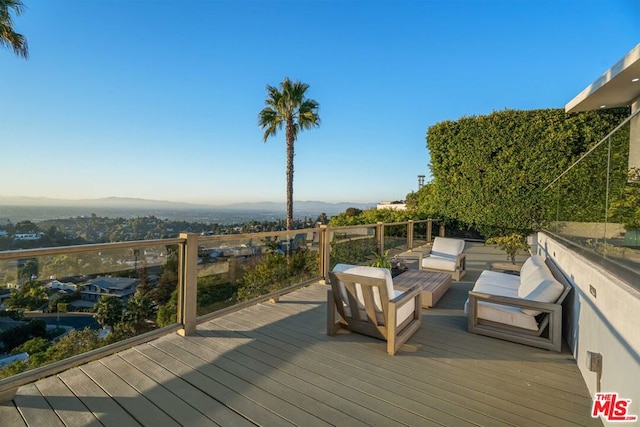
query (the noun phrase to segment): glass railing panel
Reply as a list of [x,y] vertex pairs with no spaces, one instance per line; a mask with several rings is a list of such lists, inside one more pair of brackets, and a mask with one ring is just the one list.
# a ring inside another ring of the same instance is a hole
[[383,247],[384,251],[388,251],[388,256],[391,257],[395,256],[408,250],[407,232],[408,228],[407,223],[400,223],[402,224],[384,225],[384,234]]
[[287,232],[246,234],[237,236],[216,236],[201,238],[199,243],[197,315],[202,316],[230,306],[281,290],[288,287],[320,276],[320,258],[319,229],[306,229]]
[[[413,244],[411,249],[423,247],[432,242],[427,238],[428,230],[428,221],[416,221],[413,225]],[[432,234],[433,232],[433,224],[432,226]]]
[[[15,256],[0,261],[0,290],[4,289],[0,306],[0,366],[0,378],[4,378],[144,333],[175,322],[175,308],[177,304],[177,245],[150,244],[127,245],[108,245],[86,246],[87,250],[59,248],[28,251],[26,257],[14,252]],[[159,314],[165,313],[173,303],[173,314],[159,321]],[[2,360],[18,355],[18,361],[6,364]]]
[[378,243],[375,225],[364,225],[360,226],[342,227],[329,228],[328,237],[330,243],[329,268],[331,269],[338,264],[368,265],[375,261],[378,248]]
[[637,275],[640,270],[640,239],[637,232],[640,227],[640,182],[637,170],[629,169],[629,143],[631,126],[629,121],[621,127],[569,169],[551,186],[547,189],[549,200],[548,206],[550,221],[549,230],[575,245],[586,254],[603,258],[613,273],[625,276],[629,273]]

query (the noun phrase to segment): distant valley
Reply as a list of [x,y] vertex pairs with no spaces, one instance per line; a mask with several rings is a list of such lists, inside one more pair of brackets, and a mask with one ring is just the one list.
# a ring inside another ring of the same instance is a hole
[[[51,219],[72,218],[94,214],[103,217],[122,217],[127,218],[152,215],[162,219],[224,224],[241,223],[253,220],[276,220],[285,217],[286,204],[279,202],[269,202],[241,203],[222,205],[205,205],[143,199],[111,197],[98,199],[72,200],[45,198],[17,197],[0,196],[0,222],[8,220],[14,223],[26,220],[37,222]],[[337,215],[350,207],[365,209],[375,207],[377,203],[329,203],[317,201],[294,201],[294,217],[299,218],[309,217],[314,218],[324,212],[329,216]]]

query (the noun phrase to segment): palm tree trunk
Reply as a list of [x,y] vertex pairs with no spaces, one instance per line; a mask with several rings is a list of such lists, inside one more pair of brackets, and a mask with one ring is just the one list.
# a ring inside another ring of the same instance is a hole
[[287,158],[286,173],[286,178],[287,184],[286,191],[287,195],[286,210],[287,208],[286,217],[286,226],[287,230],[291,230],[293,225],[293,180],[294,168],[293,164],[294,158],[294,142],[293,119],[288,117],[286,127],[286,154]]

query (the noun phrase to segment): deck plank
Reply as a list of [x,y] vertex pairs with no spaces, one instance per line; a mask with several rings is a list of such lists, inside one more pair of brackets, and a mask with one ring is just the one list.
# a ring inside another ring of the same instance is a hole
[[20,413],[18,409],[12,401],[0,403],[0,426],[24,427],[26,424]]
[[161,385],[160,385],[130,364],[116,355],[102,359],[100,362],[108,368],[115,374],[132,387],[139,393],[147,398],[156,406],[160,408],[181,425],[192,425],[212,427],[218,425]]
[[[400,424],[382,414],[374,412],[343,397],[342,389],[346,387],[339,382],[331,381],[324,377],[297,366],[284,360],[263,352],[250,345],[252,340],[242,336],[236,337],[227,336],[224,340],[216,340],[201,336],[189,338],[198,344],[214,350],[226,353],[235,360],[245,360],[249,359],[253,361],[252,366],[266,366],[272,377],[286,381],[301,388],[300,392],[317,399],[338,410],[348,414],[350,418],[360,421],[367,425],[381,425],[388,426]],[[349,425],[358,425],[350,421]]]
[[32,427],[50,426],[51,427],[64,427],[64,425],[57,415],[37,388],[35,383],[21,387],[18,391],[14,400],[21,413],[24,420],[27,426]]
[[102,424],[109,427],[135,426],[140,424],[113,399],[89,377],[79,368],[75,368],[61,373],[58,376],[67,386],[84,404]]
[[203,392],[178,376],[177,376],[136,350],[131,349],[118,354],[122,359],[135,366],[150,378],[163,385],[174,393],[179,398],[184,400],[206,416],[220,425],[231,425],[239,427],[245,427],[254,426],[254,424]]
[[177,427],[179,424],[159,408],[151,403],[145,396],[141,394],[98,361],[94,361],[82,366],[81,370],[86,374],[130,414],[143,425],[152,425],[158,427]]
[[[442,420],[440,412],[444,409],[448,409],[450,415],[465,416],[476,421],[484,418],[480,411],[484,409],[484,405],[478,404],[472,399],[461,399],[460,393],[450,393],[450,401],[443,400],[443,385],[447,386],[446,382],[433,387],[430,381],[419,382],[417,387],[410,387],[417,372],[410,370],[393,372],[386,360],[386,353],[381,350],[381,359],[365,361],[361,353],[353,351],[347,348],[335,351],[321,352],[306,352],[302,355],[309,360],[301,360],[296,362],[307,370],[317,370],[324,373],[338,365],[339,369],[338,376],[349,375],[370,383],[376,386],[382,382],[385,388],[408,400],[405,404],[412,400],[416,406],[421,406],[421,402],[426,402],[436,407],[422,408],[422,413],[428,413],[434,415],[437,419]],[[272,337],[264,337],[254,344],[263,353],[279,354],[287,345]],[[522,422],[522,417],[514,417],[506,411],[502,416],[502,421],[512,420]],[[484,425],[489,425],[494,420],[486,419]],[[469,411],[474,409],[478,412]],[[267,335],[266,331],[261,331]],[[338,352],[342,356],[337,356]]]
[[[323,379],[327,387],[351,402],[377,413],[379,417],[389,416],[399,421],[415,425],[421,425],[445,421],[451,425],[465,425],[464,415],[470,413],[466,408],[458,406],[455,414],[448,413],[436,402],[422,396],[412,396],[408,389],[395,378],[391,379],[376,375],[364,373],[364,377],[353,378],[353,366],[341,363],[320,356],[316,357],[310,356],[296,349],[292,350],[284,342],[266,343],[267,339],[248,332],[255,340],[251,345],[261,354],[264,361],[266,355],[270,355],[278,367],[282,369],[287,368],[281,364],[285,360],[300,369],[303,375],[307,373]],[[492,419],[483,419],[486,425],[500,425]],[[233,328],[234,324],[227,324],[222,321],[218,325]],[[476,413],[476,418],[485,418]]]
[[231,372],[226,371],[219,361],[210,364],[182,348],[171,343],[169,339],[162,339],[154,342],[154,346],[178,359],[204,374],[221,382],[238,393],[243,395],[264,407],[269,408],[282,417],[297,425],[304,426],[327,426],[330,424],[307,412],[278,395],[265,390],[268,378],[264,377],[263,381],[249,382]]
[[268,426],[275,425],[294,425],[273,412],[229,388],[225,385],[191,367],[185,363],[173,357],[153,346],[146,344],[136,348],[140,352],[207,394],[235,411],[242,414],[255,424]]
[[280,370],[259,360],[248,357],[232,348],[218,346],[216,351],[211,347],[200,344],[192,340],[182,340],[175,337],[170,342],[175,345],[179,345],[186,350],[208,362],[214,362],[223,369],[253,384],[258,384],[266,391],[277,394],[291,403],[332,425],[366,426],[366,424],[343,412],[339,411],[324,401],[330,397],[329,393],[312,397],[308,395],[310,389],[314,387],[312,383],[300,381],[294,377],[282,375]]
[[51,376],[36,383],[37,387],[48,403],[55,411],[64,424],[69,427],[76,426],[87,426],[95,427],[103,425],[97,419],[79,399],[73,393],[58,376]]

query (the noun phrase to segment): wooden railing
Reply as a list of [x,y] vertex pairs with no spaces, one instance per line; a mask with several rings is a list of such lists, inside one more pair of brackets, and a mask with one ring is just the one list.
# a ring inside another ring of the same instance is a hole
[[[20,386],[88,362],[154,339],[171,332],[176,332],[184,336],[195,333],[196,326],[200,323],[236,310],[267,300],[276,300],[279,296],[314,282],[325,281],[328,276],[331,253],[331,237],[343,233],[347,235],[351,230],[367,228],[373,229],[379,252],[384,248],[385,227],[392,227],[406,226],[406,250],[414,250],[414,227],[419,224],[426,224],[425,242],[431,242],[432,220],[423,220],[392,223],[382,223],[342,227],[330,227],[323,225],[316,228],[287,231],[208,236],[202,236],[190,233],[181,233],[178,238],[111,243],[19,250],[0,252],[0,274],[4,263],[16,261],[16,266],[21,260],[69,255],[93,254],[99,257],[103,253],[133,249],[136,257],[132,267],[138,268],[139,264],[137,257],[141,248],[159,246],[163,247],[178,246],[178,300],[177,323],[81,354],[9,377],[0,381],[0,403],[12,399]],[[261,241],[274,238],[283,238],[287,241],[292,242],[291,236],[304,233],[313,236],[311,248],[319,253],[319,263],[316,277],[256,298],[197,317],[198,270],[199,246],[217,244],[245,239]]]

